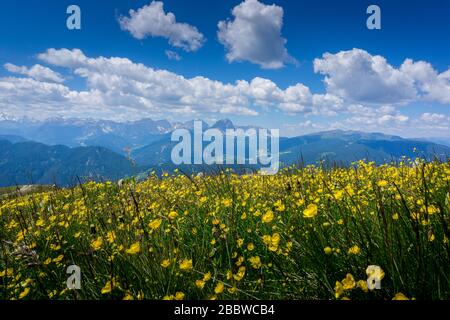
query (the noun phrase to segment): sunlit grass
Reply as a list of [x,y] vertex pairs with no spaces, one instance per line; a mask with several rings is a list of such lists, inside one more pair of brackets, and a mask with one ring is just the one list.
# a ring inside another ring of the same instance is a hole
[[[450,163],[427,163],[417,160],[413,162],[381,166],[360,162],[349,168],[326,169],[310,166],[301,169],[287,168],[275,176],[237,175],[230,172],[205,176],[187,176],[180,174],[159,178],[154,174],[141,184],[131,180],[120,183],[87,183],[72,189],[63,189],[0,200],[0,299],[302,299],[388,299],[404,297],[422,299],[450,299],[449,201]],[[66,290],[66,267],[73,264],[79,265],[82,273],[82,290]],[[364,284],[368,276],[365,270],[371,265],[379,266],[384,272],[380,290],[368,290]]]

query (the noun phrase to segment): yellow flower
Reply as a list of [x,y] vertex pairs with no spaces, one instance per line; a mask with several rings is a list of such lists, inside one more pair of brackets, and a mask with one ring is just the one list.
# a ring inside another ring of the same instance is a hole
[[274,219],[274,215],[272,211],[270,210],[266,212],[262,217],[263,224],[264,223],[269,223]]
[[255,257],[250,257],[248,260],[251,264],[254,269],[259,269],[261,266],[262,265],[261,260],[259,256],[253,256]]
[[205,274],[203,278],[203,282],[204,281],[206,282],[210,280],[212,276],[211,273],[212,272],[209,272]]
[[216,285],[216,286],[214,290],[215,294],[219,294],[223,292],[225,287],[224,283],[220,282]]
[[19,295],[19,299],[23,299],[24,298],[29,294],[30,290],[30,288],[28,287],[24,289]]
[[162,222],[162,219],[154,219],[156,220],[152,220],[149,224],[149,228],[153,230],[155,230],[159,228]]
[[201,280],[197,280],[196,279],[195,284],[199,289],[203,289],[205,285],[205,281],[204,281],[200,279]]
[[334,195],[335,199],[338,200],[338,201],[342,199],[344,195],[344,191],[343,190],[339,190],[335,192]]
[[269,235],[264,235],[263,238],[263,242],[267,245],[269,250],[272,251],[277,251],[278,249],[279,242],[281,238],[279,234],[277,233],[276,233],[271,236]]
[[[3,277],[8,276],[12,276],[13,272],[13,269],[12,268],[8,268],[0,272],[0,278]],[[50,261],[51,263],[51,258]]]
[[318,212],[318,208],[316,204],[309,204],[305,210],[303,212],[303,216],[306,218],[312,218],[316,216]]
[[240,256],[236,262],[236,266],[241,266],[244,261],[244,257],[242,256]]
[[358,255],[361,251],[361,249],[356,245],[352,246],[350,249],[349,247],[348,254]]
[[179,214],[175,211],[171,211],[168,216],[170,220],[171,219],[175,219],[178,215]]
[[51,243],[50,247],[53,251],[57,251],[61,249],[61,246],[60,245],[52,244]]
[[186,295],[182,292],[176,292],[175,297],[174,299],[177,300],[183,300],[185,296]]
[[100,249],[101,248],[103,243],[103,239],[99,236],[97,239],[91,242],[91,248],[96,251]]
[[134,299],[133,295],[129,292],[127,292],[123,299],[124,300],[134,300]]
[[379,187],[383,187],[387,186],[388,182],[385,180],[381,180],[377,182],[377,184]]
[[160,264],[163,268],[167,268],[170,264],[170,260],[168,259],[164,259]]
[[192,269],[193,266],[192,259],[186,259],[182,260],[179,264],[179,266],[181,270],[186,271]]
[[237,290],[237,288],[235,287],[230,287],[232,288],[228,288],[227,290],[230,294],[234,294]]
[[59,255],[59,256],[53,259],[53,262],[59,262],[65,257],[63,255]]
[[107,281],[105,285],[101,290],[101,291],[102,294],[106,294],[111,293],[112,290],[117,287],[117,282],[116,278],[112,278]]
[[411,300],[403,294],[403,293],[400,292],[396,294],[392,300]]
[[43,265],[47,265],[51,263],[52,261],[52,259],[51,258],[47,258],[43,263],[45,264]]
[[107,234],[107,239],[110,244],[114,242],[116,237],[115,232],[113,231],[109,231]]
[[357,283],[357,287],[361,289],[362,291],[367,292],[368,292],[367,282],[363,280],[359,280]]
[[346,278],[342,280],[342,283],[344,290],[350,290],[354,288],[355,288],[356,284],[354,277],[350,274],[348,273],[346,276]]
[[333,250],[332,249],[332,248],[328,246],[324,248],[325,255],[326,254],[328,255],[331,254]]
[[281,201],[280,199],[279,201],[277,201],[274,205],[276,206],[276,210],[281,212],[285,210],[285,206]]
[[435,240],[435,236],[434,233],[430,232],[428,235],[428,240],[429,242],[433,242]]
[[140,248],[140,242],[136,242],[130,246],[130,248],[125,251],[128,254],[133,255],[139,253],[141,249]]
[[249,243],[247,246],[247,248],[249,251],[253,251],[255,248],[255,247],[253,243]]
[[398,213],[394,213],[392,216],[393,221],[394,220],[398,220],[399,218],[399,217]]
[[233,276],[236,281],[240,281],[244,278],[246,271],[246,270],[245,266],[241,266],[240,268],[239,266],[238,272]]
[[225,207],[230,207],[232,203],[232,199],[224,199],[223,198],[222,203]]
[[435,213],[439,212],[439,209],[436,207],[432,205],[431,205],[427,207],[428,211],[428,214],[433,215]]
[[237,244],[239,248],[243,245],[244,241],[243,239],[238,239],[237,242]]
[[344,294],[344,288],[341,282],[337,281],[336,280],[335,287],[335,298],[338,299]]

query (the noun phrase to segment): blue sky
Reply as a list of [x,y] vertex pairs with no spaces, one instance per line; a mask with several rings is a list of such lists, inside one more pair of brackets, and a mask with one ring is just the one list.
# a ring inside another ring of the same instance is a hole
[[[448,40],[450,33],[450,1],[344,1],[270,1],[168,0],[160,2],[115,0],[109,1],[31,1],[2,2],[0,13],[0,66],[0,115],[7,117],[25,116],[39,119],[56,116],[109,118],[122,121],[148,117],[182,121],[197,118],[213,121],[222,118],[229,118],[240,124],[251,124],[280,129],[285,136],[335,128],[385,132],[409,136],[450,137],[450,44]],[[381,7],[382,30],[368,30],[366,26],[366,9],[371,3]],[[76,3],[81,9],[81,30],[68,30],[66,26],[66,7]],[[126,62],[111,57],[126,58]]]

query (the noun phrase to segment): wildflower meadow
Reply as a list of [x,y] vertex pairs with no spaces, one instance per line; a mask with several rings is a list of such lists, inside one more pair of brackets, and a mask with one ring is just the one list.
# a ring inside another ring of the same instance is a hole
[[[235,174],[230,170],[208,175],[188,175],[178,172],[161,176],[152,173],[143,181],[129,180],[103,183],[88,182],[71,188],[55,188],[23,195],[7,194],[0,196],[0,299],[327,299],[387,300],[396,299],[450,299],[450,162],[405,161],[399,163],[379,166],[361,161],[347,168],[314,166],[283,168],[277,175]],[[67,288],[67,268],[72,264],[81,269],[81,289],[72,291]]]

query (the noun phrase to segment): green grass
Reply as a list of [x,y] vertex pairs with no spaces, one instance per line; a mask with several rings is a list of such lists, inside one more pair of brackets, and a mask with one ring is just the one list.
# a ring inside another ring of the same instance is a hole
[[[201,177],[178,175],[160,178],[153,175],[141,184],[129,179],[120,185],[112,183],[88,183],[72,189],[53,190],[9,199],[0,199],[0,232],[2,236],[0,256],[0,298],[49,299],[121,299],[127,297],[151,299],[173,298],[200,299],[343,299],[392,299],[398,292],[415,299],[450,299],[450,227],[450,163],[426,163],[418,161],[404,164],[378,166],[361,162],[349,168],[324,169],[310,166],[302,169],[288,168],[274,176],[249,175],[239,176],[229,172]],[[371,264],[381,267],[385,275],[381,282],[381,289],[366,291],[363,285],[368,277],[366,270]],[[72,264],[79,265],[82,273],[82,290],[66,290],[66,267]]]

